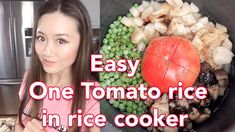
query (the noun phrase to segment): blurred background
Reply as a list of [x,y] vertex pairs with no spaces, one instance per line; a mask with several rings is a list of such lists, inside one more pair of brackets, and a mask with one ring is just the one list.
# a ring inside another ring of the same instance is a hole
[[[30,0],[24,1],[19,0],[15,1],[9,0],[0,1],[0,132],[12,131],[11,129],[14,124],[14,117],[17,115],[19,104],[19,100],[18,93],[24,72],[29,68],[29,63],[31,55],[32,45],[32,35],[34,19],[36,13],[41,4],[45,1],[43,0]],[[91,22],[93,30],[93,45],[98,53],[99,43],[100,11],[100,0],[81,0],[86,7],[88,11],[91,18]],[[7,118],[12,116],[13,118]]]

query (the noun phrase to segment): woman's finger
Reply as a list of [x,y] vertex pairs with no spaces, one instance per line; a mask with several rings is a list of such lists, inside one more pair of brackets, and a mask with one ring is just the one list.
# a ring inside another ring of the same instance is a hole
[[34,119],[31,121],[36,127],[37,125],[38,129],[43,130],[42,122],[38,120]]
[[24,132],[42,132],[43,131],[43,127],[41,126],[41,122],[35,119],[34,119],[30,121],[29,121],[26,126],[24,130]]

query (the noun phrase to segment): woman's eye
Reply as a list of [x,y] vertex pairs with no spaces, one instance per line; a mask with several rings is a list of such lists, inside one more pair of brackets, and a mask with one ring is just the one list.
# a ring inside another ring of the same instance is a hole
[[59,44],[64,44],[69,43],[64,39],[60,38],[58,39],[57,40]]
[[36,37],[37,39],[38,40],[42,42],[46,41],[44,40],[46,39],[42,36],[38,36]]

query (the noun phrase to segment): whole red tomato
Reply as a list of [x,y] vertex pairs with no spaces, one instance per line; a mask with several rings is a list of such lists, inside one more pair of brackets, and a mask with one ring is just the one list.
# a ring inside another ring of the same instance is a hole
[[165,37],[160,37],[152,39],[148,45],[147,49],[146,49],[143,57],[141,70],[143,78],[150,86],[155,86],[159,88],[160,88],[161,92],[164,93],[168,92],[168,88],[171,86],[178,86],[178,82],[181,81],[183,82],[183,88],[185,88],[193,85],[199,74],[200,70],[200,60],[199,56],[194,48],[193,48],[191,43],[185,39],[181,37],[171,36],[167,36]]

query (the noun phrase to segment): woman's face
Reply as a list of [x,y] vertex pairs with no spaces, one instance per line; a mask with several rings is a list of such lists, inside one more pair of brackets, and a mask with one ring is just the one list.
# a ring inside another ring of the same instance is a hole
[[80,38],[80,34],[78,32],[77,27],[77,23],[75,19],[71,17],[65,15],[59,12],[53,12],[55,13],[46,14],[42,16],[39,20],[36,35],[35,49],[38,56],[42,64],[43,68],[45,72],[53,74],[65,71],[71,69],[71,66],[74,62],[76,58],[79,47]]

